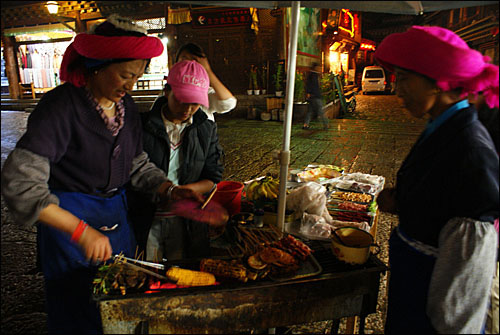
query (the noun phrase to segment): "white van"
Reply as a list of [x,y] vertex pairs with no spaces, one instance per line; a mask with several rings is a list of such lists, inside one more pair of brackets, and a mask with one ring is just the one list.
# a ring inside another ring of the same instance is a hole
[[385,92],[387,83],[387,81],[385,76],[385,72],[382,67],[376,66],[366,66],[363,71],[361,85],[362,83],[362,90],[363,94],[370,92]]

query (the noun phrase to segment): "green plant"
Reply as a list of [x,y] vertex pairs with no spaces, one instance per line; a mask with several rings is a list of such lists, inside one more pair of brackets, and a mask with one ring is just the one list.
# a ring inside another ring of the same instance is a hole
[[334,78],[335,74],[331,73],[324,73],[321,77],[320,81],[321,85],[321,90],[323,97],[324,102],[327,103],[336,99],[338,95],[338,93],[334,83]]
[[266,89],[267,85],[267,68],[264,64],[262,67],[260,72],[261,84],[262,89]]
[[294,101],[300,102],[305,101],[305,91],[304,74],[298,71],[297,71],[295,75],[294,96]]
[[250,69],[249,76],[249,89],[252,90],[256,90],[258,89],[257,76],[257,68],[256,66],[252,64]]
[[283,72],[283,65],[282,63],[278,63],[276,68],[276,72],[273,76],[273,80],[275,85],[275,90],[278,91],[282,91]]

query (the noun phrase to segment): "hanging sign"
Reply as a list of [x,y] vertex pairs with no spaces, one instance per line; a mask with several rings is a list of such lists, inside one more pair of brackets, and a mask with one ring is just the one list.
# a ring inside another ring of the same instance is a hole
[[344,32],[348,33],[351,38],[354,36],[355,28],[354,22],[354,18],[350,11],[347,9],[342,9],[339,22],[339,29]]
[[280,10],[282,9],[279,8],[271,10],[270,15],[273,17],[277,17],[281,16],[282,11]]
[[249,25],[252,23],[252,19],[249,8],[239,8],[235,9],[226,10],[228,9],[221,10],[193,11],[191,12],[193,28],[200,28],[221,27],[232,26],[245,25]]

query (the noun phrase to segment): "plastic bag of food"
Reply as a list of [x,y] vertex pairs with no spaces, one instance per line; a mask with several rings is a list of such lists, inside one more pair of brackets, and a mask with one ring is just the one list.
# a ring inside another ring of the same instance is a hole
[[314,214],[310,214],[304,213],[301,222],[300,233],[306,237],[312,239],[327,239],[330,237],[332,230],[332,226],[326,222],[324,218],[320,216]]
[[327,209],[326,205],[327,201],[326,196],[326,188],[323,186],[315,182],[309,182],[304,184],[304,185],[292,190],[288,196],[287,194],[286,205],[287,209],[303,214],[302,213],[314,214],[323,217],[328,224],[332,219]]

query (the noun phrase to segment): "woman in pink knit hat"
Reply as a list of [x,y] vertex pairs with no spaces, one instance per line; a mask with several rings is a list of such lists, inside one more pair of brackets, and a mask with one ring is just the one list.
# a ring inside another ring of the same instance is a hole
[[478,119],[476,110],[467,102],[467,96],[482,93],[489,107],[498,107],[498,67],[488,63],[489,58],[472,49],[454,33],[444,28],[413,26],[407,32],[390,35],[383,40],[375,54],[377,60],[396,75],[396,92],[412,115],[419,118],[429,116],[429,122],[398,171],[396,187],[382,191],[378,201],[381,210],[399,215],[399,226],[392,232],[389,244],[390,275],[388,309],[385,330],[387,334],[478,333],[484,331],[484,324],[489,302],[489,295],[494,275],[497,252],[497,233],[492,222],[499,216],[499,159],[490,135]]
[[[193,60],[185,60],[177,63],[170,69],[164,96],[158,97],[149,112],[142,114],[143,132],[143,147],[153,163],[165,172],[170,180],[174,182],[175,189],[188,190],[202,194],[211,192],[222,179],[224,154],[218,140],[216,123],[209,119],[202,106],[206,107],[210,104],[208,94],[210,81],[208,73],[201,64]],[[210,246],[209,229],[207,224],[186,219],[172,214],[169,209],[158,206],[136,191],[132,189],[128,191],[129,211],[140,249],[146,251],[146,259],[151,260],[166,258],[172,260],[201,258],[210,256]]]

